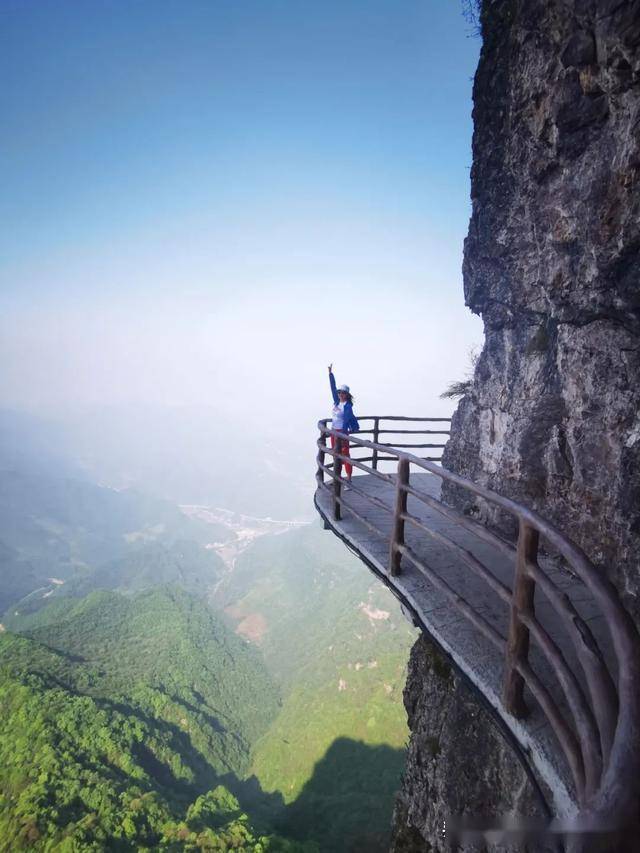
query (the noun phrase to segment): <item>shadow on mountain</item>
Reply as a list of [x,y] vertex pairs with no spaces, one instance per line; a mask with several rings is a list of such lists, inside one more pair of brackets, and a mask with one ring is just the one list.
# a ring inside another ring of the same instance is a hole
[[218,777],[217,783],[225,786],[239,801],[244,811],[249,814],[252,825],[261,832],[274,832],[291,840],[315,842],[323,853],[385,853],[389,850],[393,804],[400,785],[405,762],[405,752],[385,745],[373,746],[346,738],[338,738],[330,747],[322,759],[316,763],[313,774],[295,801],[286,805],[280,792],[265,792],[255,776],[242,780],[231,774]]
[[252,824],[262,832],[269,832],[281,818],[286,808],[282,794],[278,791],[268,792],[263,790],[257,777],[253,776],[241,780],[234,774],[226,774],[218,778],[218,784],[224,785],[238,800],[244,809],[250,816]]
[[285,807],[281,815],[275,822],[276,831],[287,837],[302,841],[316,841],[326,853],[381,853],[389,849],[390,831],[394,797],[399,788],[405,761],[405,751],[384,745],[373,746],[346,738],[338,738],[330,747],[325,755],[315,766],[313,775],[294,802]]

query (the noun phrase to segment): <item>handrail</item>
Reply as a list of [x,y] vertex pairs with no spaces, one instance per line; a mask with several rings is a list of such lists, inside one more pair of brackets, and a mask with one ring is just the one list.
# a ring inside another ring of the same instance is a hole
[[[389,540],[389,577],[400,574],[402,558],[407,559],[445,595],[453,606],[505,654],[502,703],[505,712],[522,719],[528,712],[524,696],[525,684],[536,699],[563,749],[574,783],[580,813],[618,821],[630,819],[638,803],[640,768],[640,635],[611,582],[591,562],[585,553],[556,526],[532,509],[442,467],[439,459],[421,458],[408,451],[415,447],[442,448],[446,445],[379,442],[380,434],[414,435],[449,434],[448,428],[441,431],[385,429],[383,421],[408,421],[449,424],[451,419],[377,415],[360,417],[361,422],[373,421],[372,427],[361,432],[374,435],[373,441],[332,430],[328,418],[318,421],[317,487],[329,490],[323,479],[326,473],[333,482],[333,514],[337,522],[345,509],[375,534]],[[407,522],[451,550],[482,579],[510,611],[508,637],[503,636],[454,589],[420,560],[404,541]],[[516,547],[497,533],[409,483],[411,465],[458,486],[515,517],[519,530]],[[589,591],[605,618],[617,664],[612,673],[593,635],[565,592],[557,586],[537,561],[540,537],[559,554]],[[514,560],[513,589],[509,589],[473,553],[406,511],[409,494]],[[390,506],[357,486],[357,477],[352,486],[355,493],[392,514],[391,536],[357,512],[342,495],[342,467],[346,463],[395,486],[395,506]],[[534,614],[534,593],[536,586],[563,619],[586,681],[586,692],[558,646]],[[551,692],[534,671],[529,660],[530,643],[542,652],[559,682],[574,726],[562,714]],[[338,440],[347,439],[350,447],[370,450],[372,455],[360,458],[345,455]],[[397,462],[395,476],[378,470],[380,462]],[[327,435],[336,438],[336,448],[327,446]],[[325,455],[332,456],[333,463],[325,464]]]

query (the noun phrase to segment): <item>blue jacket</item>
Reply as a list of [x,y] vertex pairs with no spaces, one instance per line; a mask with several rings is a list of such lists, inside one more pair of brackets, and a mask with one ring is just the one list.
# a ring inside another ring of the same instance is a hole
[[[347,433],[357,432],[360,429],[359,424],[353,412],[353,407],[351,403],[347,401],[344,405],[344,426],[343,431]],[[330,385],[334,403],[337,406],[340,402],[333,373],[331,371],[329,374]]]

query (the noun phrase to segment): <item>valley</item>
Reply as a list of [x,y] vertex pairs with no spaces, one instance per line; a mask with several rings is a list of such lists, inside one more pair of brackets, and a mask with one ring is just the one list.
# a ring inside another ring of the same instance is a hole
[[0,564],[5,598],[0,635],[0,696],[8,711],[0,735],[0,834],[11,850],[31,848],[90,850],[102,838],[117,839],[118,849],[208,849],[212,839],[244,838],[250,850],[340,851],[386,849],[394,795],[400,784],[407,731],[402,695],[408,653],[416,631],[403,619],[396,601],[316,524],[243,514],[213,505],[175,505],[128,490],[119,491],[85,482],[0,471],[0,495],[7,509],[0,545],[11,557]]
[[232,571],[238,557],[260,537],[268,535],[276,535],[300,528],[311,523],[304,521],[285,521],[268,518],[260,518],[217,507],[193,505],[181,505],[180,508],[188,518],[192,518],[218,528],[222,527],[226,528],[230,535],[226,541],[206,543],[205,547],[216,551],[228,568]]

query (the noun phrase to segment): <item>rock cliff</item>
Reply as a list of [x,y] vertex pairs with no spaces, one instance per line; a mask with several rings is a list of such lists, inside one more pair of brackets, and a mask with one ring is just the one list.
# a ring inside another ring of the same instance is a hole
[[[464,286],[467,305],[484,319],[486,339],[470,389],[457,408],[444,461],[445,466],[537,508],[569,533],[609,575],[625,597],[627,606],[638,614],[640,519],[640,2],[618,0],[496,0],[483,4],[483,51],[475,79],[471,222],[464,252]],[[449,489],[449,499],[480,515],[485,511]]]
[[[640,4],[639,0],[486,0],[482,6],[482,52],[475,79],[471,222],[464,252],[464,290],[467,305],[484,319],[485,343],[468,390],[456,410],[444,466],[530,505],[561,526],[615,582],[631,612],[640,615],[640,56]],[[393,851],[447,850],[441,831],[446,814],[540,813],[540,802],[516,757],[476,698],[454,674],[439,667],[425,638],[412,653],[405,698],[412,731],[406,774],[397,805]],[[444,497],[467,512],[502,527],[505,521],[451,487]]]
[[397,799],[394,818],[393,853],[420,853],[449,849],[451,817],[493,819],[497,815],[526,815],[543,819],[545,815],[545,800],[527,775],[515,752],[507,745],[488,712],[476,696],[425,637],[421,637],[413,647],[409,665],[410,674],[404,696],[409,723],[412,732],[402,790]]

